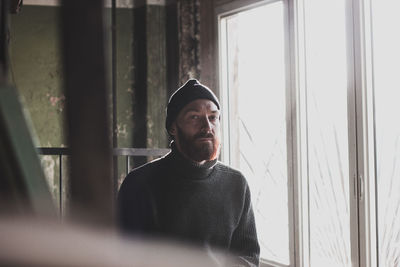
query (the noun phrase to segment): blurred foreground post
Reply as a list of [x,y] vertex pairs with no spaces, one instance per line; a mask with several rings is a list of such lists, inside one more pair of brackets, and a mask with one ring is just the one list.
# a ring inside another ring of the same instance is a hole
[[103,16],[103,1],[62,0],[61,18],[65,79],[67,119],[67,135],[68,145],[71,149],[70,168],[70,208],[67,216],[75,220],[95,223],[101,226],[111,226],[113,221],[113,191],[111,146],[108,107],[108,84],[105,60],[105,36]]
[[0,84],[5,84],[6,78],[7,80],[8,66],[8,32],[8,11],[9,1],[7,0],[2,0],[0,3]]

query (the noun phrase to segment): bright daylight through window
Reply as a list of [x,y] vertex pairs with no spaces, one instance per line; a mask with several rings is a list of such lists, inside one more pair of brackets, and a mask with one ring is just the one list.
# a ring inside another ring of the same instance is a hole
[[222,43],[225,59],[226,90],[225,103],[230,113],[225,115],[229,120],[229,142],[225,142],[224,147],[229,148],[230,164],[243,172],[249,182],[261,250],[261,258],[289,265],[288,190],[287,166],[285,80],[284,28],[283,3],[280,1],[238,13],[222,19],[221,27],[224,34]]
[[374,79],[375,105],[376,156],[377,174],[377,195],[378,239],[379,266],[384,267],[399,266],[400,264],[400,185],[400,125],[399,121],[400,107],[399,103],[400,97],[400,82],[399,75],[400,53],[400,34],[398,31],[398,25],[400,25],[400,1],[391,1],[373,0],[372,3]]
[[224,131],[223,160],[242,171],[247,178],[250,186],[261,248],[261,257],[267,266],[334,267],[400,267],[400,125],[398,121],[400,93],[399,67],[400,61],[400,35],[397,28],[400,23],[400,2],[395,0],[269,0],[264,0],[255,5],[225,8],[219,16],[220,66],[220,91],[224,107],[223,122]]
[[[324,267],[351,266],[350,233],[349,177],[347,99],[347,69],[345,0],[334,1],[326,0],[308,0],[305,5],[306,63],[307,97],[307,115],[309,186],[309,203],[310,267]],[[320,12],[328,8],[330,12]]]

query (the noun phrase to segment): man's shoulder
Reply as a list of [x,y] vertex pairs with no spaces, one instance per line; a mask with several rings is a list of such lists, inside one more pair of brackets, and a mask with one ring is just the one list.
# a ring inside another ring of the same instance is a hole
[[226,192],[230,192],[234,195],[240,200],[240,195],[244,196],[249,191],[249,187],[247,179],[241,171],[220,162],[215,165],[215,174],[217,179],[214,181],[220,181],[217,183],[222,183],[226,191]]
[[219,171],[220,172],[228,173],[237,176],[243,176],[243,175],[239,170],[234,168],[219,161],[218,161],[216,165],[215,164],[215,169]]
[[147,179],[154,176],[156,174],[160,173],[165,160],[163,156],[162,158],[156,159],[138,167],[133,169],[126,177],[123,182],[123,184],[136,184],[144,182]]
[[144,174],[149,173],[155,171],[160,168],[163,164],[163,161],[166,159],[163,157],[151,161],[140,166],[132,170],[129,174],[129,175],[133,174],[132,175]]
[[232,179],[240,181],[247,184],[246,179],[242,172],[238,170],[219,161],[216,163],[215,168],[219,175],[226,176],[230,178],[232,181]]

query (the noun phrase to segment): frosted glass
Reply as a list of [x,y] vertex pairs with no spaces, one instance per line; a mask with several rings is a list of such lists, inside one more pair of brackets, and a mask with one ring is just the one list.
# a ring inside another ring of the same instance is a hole
[[309,200],[310,267],[342,267],[351,266],[349,186],[347,98],[347,74],[345,12],[345,1],[315,0],[306,0],[305,4],[307,95],[308,142]]
[[378,227],[378,243],[379,267],[389,267],[400,266],[400,149],[400,125],[399,121],[400,107],[399,103],[400,99],[400,82],[399,75],[400,53],[400,35],[398,29],[398,25],[400,25],[400,16],[399,18],[400,4],[398,1],[380,0],[372,0],[372,7],[373,35],[373,45],[375,108],[376,152],[377,182],[377,205]]
[[237,14],[226,19],[226,27],[227,36],[226,49],[228,65],[229,93],[230,155],[232,165],[242,171],[248,180],[252,195],[252,202],[255,213],[258,235],[261,247],[261,258],[287,265],[290,264],[289,250],[288,193],[286,127],[285,77],[284,30],[283,3],[279,1],[243,12]]

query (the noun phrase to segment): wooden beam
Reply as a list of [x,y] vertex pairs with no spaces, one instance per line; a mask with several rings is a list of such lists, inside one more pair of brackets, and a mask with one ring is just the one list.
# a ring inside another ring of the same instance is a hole
[[110,226],[113,222],[113,193],[111,135],[109,119],[108,96],[109,92],[105,56],[105,41],[103,5],[103,1],[63,0],[61,11],[62,33],[65,79],[67,122],[67,138],[71,153],[70,162],[70,218],[80,221],[99,224],[103,226]]
[[8,70],[8,20],[9,6],[9,2],[8,0],[4,0],[0,2],[0,84],[5,84],[6,82]]

